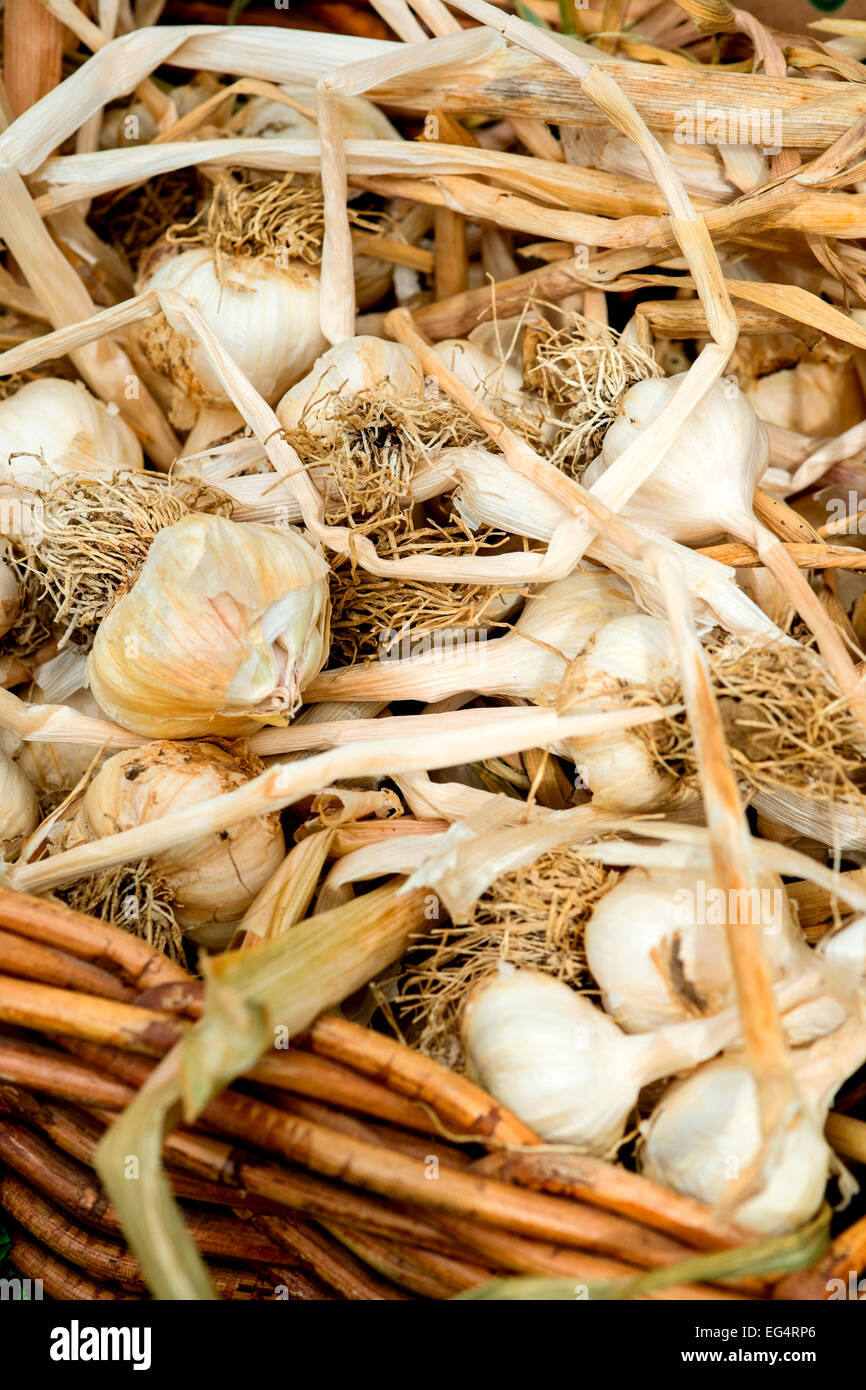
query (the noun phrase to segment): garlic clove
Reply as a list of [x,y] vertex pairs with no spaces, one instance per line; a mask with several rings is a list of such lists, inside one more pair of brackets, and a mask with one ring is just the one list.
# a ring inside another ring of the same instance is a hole
[[5,561],[0,560],[0,638],[13,628],[20,612],[21,598],[20,586],[13,570]]
[[576,1143],[603,1154],[621,1138],[638,1089],[618,1084],[620,1077],[612,1075],[622,1038],[615,1024],[593,1005],[565,985],[539,972],[505,966],[473,992],[465,1008],[462,1033],[464,1051],[470,1073],[483,1087],[550,1142]]
[[132,430],[116,411],[92,395],[83,384],[57,378],[44,378],[28,383],[0,403],[0,481],[22,488],[38,489],[46,486],[51,475],[74,471],[103,479],[123,470],[140,470],[144,467],[141,445]]
[[[626,1032],[650,1031],[674,1022],[717,1012],[735,1002],[735,992],[724,926],[725,920],[749,921],[760,931],[764,955],[774,981],[814,966],[812,954],[796,928],[780,878],[772,874],[761,875],[757,888],[733,898],[691,870],[646,869],[639,867],[628,870],[596,905],[585,930],[585,947],[588,966],[601,990],[604,1007]],[[831,1011],[830,1029],[841,1021],[837,1011]]]
[[[557,708],[562,714],[621,708],[623,699],[636,691],[643,691],[647,698],[658,698],[663,681],[677,678],[676,651],[667,622],[642,614],[630,614],[604,623],[568,668],[558,695]],[[678,793],[676,778],[661,766],[641,733],[629,729],[615,735],[569,742],[567,753],[575,763],[584,785],[593,793],[593,802],[600,808],[627,811],[641,810],[659,805]]]
[[235,523],[219,516],[194,513],[157,534],[136,582],[99,625],[88,662],[88,677],[95,698],[111,719],[150,738],[249,733],[265,723],[284,723],[299,705],[301,688],[319,672],[327,656],[329,612],[326,561],[297,531]]

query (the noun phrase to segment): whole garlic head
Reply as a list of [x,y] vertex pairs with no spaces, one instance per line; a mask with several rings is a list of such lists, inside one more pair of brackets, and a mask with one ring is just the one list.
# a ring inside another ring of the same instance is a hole
[[88,661],[88,677],[94,697],[108,716],[127,728],[150,737],[183,737],[248,734],[266,723],[284,723],[299,705],[301,688],[320,670],[327,656],[329,627],[328,565],[298,531],[232,522],[219,516],[193,513],[156,535],[137,580],[99,625]]
[[40,817],[38,799],[32,786],[24,774],[6,753],[0,751],[0,857],[10,863],[17,855],[25,839],[39,824]]
[[[261,768],[213,744],[189,742],[157,742],[110,756],[90,783],[67,830],[63,848],[90,842],[195,806],[215,796],[236,790],[256,775]],[[245,820],[224,832],[203,834],[199,840],[161,854],[153,862],[154,870],[172,891],[175,918],[183,930],[194,935],[237,922],[285,857],[285,846],[278,812]]]
[[38,488],[46,485],[52,475],[75,471],[103,479],[121,470],[138,470],[144,468],[141,445],[130,427],[117,412],[92,395],[83,384],[62,379],[45,378],[30,382],[0,403],[0,482],[27,488]]
[[412,351],[403,345],[370,336],[359,336],[344,341],[324,352],[309,372],[289,389],[276,406],[276,413],[283,428],[290,433],[302,427],[314,436],[327,440],[335,439],[345,427],[340,418],[354,397],[370,394],[396,401],[424,394],[424,372]]
[[[653,697],[664,680],[677,676],[676,652],[667,622],[642,614],[631,614],[603,624],[571,664],[560,689],[557,706],[561,713],[579,713],[622,708],[624,691],[638,689]],[[676,791],[676,778],[657,763],[639,731],[625,730],[613,734],[570,741],[568,751],[597,806],[622,811],[640,810],[661,804]]]
[[488,1091],[548,1141],[579,1144],[603,1154],[620,1140],[638,1092],[617,1087],[611,1074],[613,1056],[621,1046],[622,1036],[613,1021],[566,985],[541,972],[503,967],[474,991],[467,1004],[462,1025],[463,1046],[470,1074]]
[[[678,429],[675,440],[657,466],[621,510],[622,514],[646,525],[661,534],[684,544],[699,544],[724,531],[740,534],[743,516],[751,516],[755,490],[768,465],[770,453],[767,432],[746,396],[734,387],[717,383]],[[683,372],[667,378],[652,378],[638,382],[622,396],[618,416],[605,435],[602,451],[584,475],[584,484],[590,486],[659,416],[686,376]]]
[[[71,792],[101,753],[98,746],[40,739],[21,742],[16,759],[20,769],[39,793],[49,795]],[[65,696],[63,704],[80,714],[103,720],[107,717],[89,690],[80,689]],[[38,685],[33,685],[28,692],[28,704],[48,703]]]
[[588,967],[601,988],[604,1007],[626,1032],[649,1031],[680,1020],[716,1012],[734,1003],[735,993],[724,923],[731,905],[738,921],[751,921],[761,933],[763,951],[774,980],[813,965],[812,956],[792,918],[786,894],[777,875],[764,873],[754,891],[739,895],[733,904],[694,870],[647,869],[640,867],[629,869],[595,907],[584,932]]
[[[297,261],[289,261],[283,269],[266,258],[221,257],[219,264],[212,249],[191,249],[163,262],[143,287],[144,292],[155,289],[175,290],[195,308],[248,380],[270,404],[275,401],[311,367],[327,344],[319,325],[319,270]],[[226,405],[224,389],[200,345],[171,327],[161,314],[146,321],[136,330],[135,341],[155,372],[173,382],[184,397],[197,404]]]
[[[762,1141],[757,1091],[752,1073],[743,1055],[732,1054],[707,1063],[669,1089],[643,1129],[642,1168],[647,1176],[714,1207],[723,1199],[736,1174],[745,1174],[759,1153]],[[746,1228],[768,1236],[784,1234],[807,1221],[819,1208],[826,1186],[831,1154],[823,1135],[823,1121],[808,1108],[790,1119],[781,1143],[768,1164],[762,1189],[737,1209],[736,1220]]]
[[0,559],[0,638],[14,626],[20,610],[21,598],[20,586],[13,570],[4,560]]

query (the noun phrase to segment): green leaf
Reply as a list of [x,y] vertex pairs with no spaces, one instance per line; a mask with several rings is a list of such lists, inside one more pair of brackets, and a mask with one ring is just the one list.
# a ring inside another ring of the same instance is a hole
[[574,1279],[530,1277],[494,1280],[457,1295],[457,1299],[470,1301],[626,1301],[678,1284],[742,1279],[757,1276],[780,1275],[812,1264],[825,1250],[829,1240],[831,1209],[825,1204],[815,1218],[793,1234],[763,1240],[727,1251],[698,1255],[667,1268],[648,1272],[632,1279],[585,1286]]
[[579,36],[580,32],[575,19],[573,0],[558,0],[560,15],[560,24],[562,33]]
[[541,28],[550,30],[550,26],[522,0],[516,0],[516,11],[519,17],[528,22]]

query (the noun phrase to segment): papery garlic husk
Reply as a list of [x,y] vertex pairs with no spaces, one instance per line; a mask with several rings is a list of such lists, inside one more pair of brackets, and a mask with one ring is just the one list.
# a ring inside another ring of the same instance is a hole
[[[239,131],[246,137],[308,139],[318,139],[318,126],[314,116],[317,111],[317,92],[315,87],[288,83],[281,85],[280,90],[301,106],[306,107],[310,115],[266,96],[252,98],[245,106],[239,118]],[[334,98],[339,109],[344,138],[351,139],[400,141],[402,137],[382,110],[374,103],[364,97],[335,93]]]
[[538,704],[551,703],[556,697],[570,657],[580,651],[599,626],[616,615],[635,610],[631,591],[621,579],[603,570],[587,570],[541,587],[528,601],[512,633],[502,637],[468,643],[452,641],[448,628],[437,633],[429,650],[405,660],[390,659],[323,672],[305,694],[310,701],[388,698],[438,700],[467,690],[528,699]]
[[116,410],[94,397],[83,384],[58,378],[44,378],[28,383],[0,403],[0,482],[22,488],[37,489],[47,486],[52,476],[70,472],[80,472],[94,478],[108,478],[118,471],[143,469],[142,448],[133,431]]
[[302,428],[315,437],[335,441],[346,428],[341,415],[357,395],[372,395],[397,402],[408,397],[418,397],[424,394],[424,372],[413,352],[404,345],[369,336],[360,336],[343,341],[322,354],[310,372],[287,391],[276,407],[276,414],[282,426],[289,434]]
[[801,361],[790,367],[741,383],[745,394],[760,418],[768,424],[817,438],[842,433],[860,421],[864,415],[864,398],[854,362]]
[[[159,133],[156,120],[143,101],[134,101],[128,110],[116,108],[106,111],[101,122],[99,136],[99,148],[105,150],[150,143]],[[204,79],[171,87],[170,98],[180,118],[206,100],[211,95],[210,84],[216,85],[209,73]]]
[[[762,1141],[758,1096],[754,1077],[743,1054],[731,1054],[699,1068],[694,1074],[669,1089],[643,1129],[642,1169],[652,1178],[713,1206],[723,1200],[731,1184],[748,1171],[760,1153]],[[783,1121],[783,1129],[765,1163],[761,1188],[735,1211],[739,1224],[764,1235],[781,1235],[800,1226],[814,1214],[822,1202],[833,1156],[823,1134],[827,1112],[838,1087],[864,1060],[866,1041],[863,1025],[853,1018],[836,1031],[794,1057],[794,1068],[803,1104]]]
[[9,862],[15,859],[24,841],[39,823],[40,817],[38,799],[30,782],[17,765],[6,753],[0,751],[0,854],[5,861]]
[[565,984],[541,972],[505,966],[475,989],[467,1002],[462,1028],[463,1046],[471,1076],[547,1141],[574,1144],[594,1153],[607,1154],[619,1143],[643,1085],[691,1068],[736,1038],[741,1024],[736,1010],[647,1033],[625,1035],[607,1014]]
[[[90,842],[182,811],[239,788],[260,772],[262,766],[213,744],[189,742],[158,742],[116,754],[107,760],[90,783],[65,833],[63,849]],[[284,859],[285,845],[278,812],[239,822],[226,831],[204,833],[199,840],[162,853],[151,862],[154,871],[171,892],[174,917],[184,932],[210,944],[231,934],[230,928],[235,925]]]
[[21,589],[17,578],[12,568],[4,560],[0,559],[0,637],[6,634],[14,625],[19,615],[21,604]]
[[[700,544],[723,532],[741,533],[743,516],[751,516],[755,490],[769,463],[770,453],[767,432],[749,401],[735,386],[717,383],[678,428],[676,439],[653,471],[621,509],[621,515],[638,520],[663,535],[685,544]],[[666,378],[651,378],[636,383],[622,397],[617,417],[606,433],[600,456],[587,468],[582,481],[588,487],[637,440],[664,409],[685,378],[685,373]]]
[[157,533],[138,578],[98,627],[87,668],[92,693],[109,717],[129,729],[153,738],[248,733],[266,723],[285,723],[299,705],[301,688],[320,670],[327,656],[329,624],[328,565],[297,530],[236,523],[215,515],[195,513]]
[[[559,713],[580,713],[621,708],[629,692],[642,691],[647,698],[657,698],[663,682],[676,679],[678,668],[676,651],[668,623],[644,614],[630,614],[610,621],[601,626],[567,670],[556,702]],[[593,793],[593,802],[598,808],[632,811],[656,807],[683,793],[674,775],[662,768],[646,741],[635,730],[625,730],[609,735],[570,741],[565,751],[574,762],[584,785]]]
[[[92,766],[98,766],[103,757],[98,746],[37,739],[22,742],[16,758],[17,764],[35,789],[43,796],[51,796],[72,791]],[[64,697],[63,703],[69,708],[88,717],[103,720],[107,717],[89,690],[81,689]],[[33,685],[28,692],[28,703],[33,704],[49,703],[38,685]]]
[[726,920],[750,922],[760,934],[762,953],[774,981],[815,965],[812,954],[795,924],[780,877],[769,872],[758,875],[756,889],[730,895],[693,870],[648,869],[639,866],[628,870],[596,905],[585,929],[585,953],[590,970],[601,989],[603,1006],[626,1032],[650,1031],[669,1023],[714,1013],[734,1003],[736,996],[725,929]]
[[[191,249],[161,263],[141,290],[176,290],[199,314],[246,377],[269,403],[273,403],[309,369],[327,345],[319,324],[319,271],[295,259],[281,267],[268,258],[225,256],[218,258],[210,248]],[[222,406],[228,402],[221,381],[209,363],[203,347],[171,327],[161,314],[134,329],[134,341],[156,373],[174,383],[184,398],[199,405]]]

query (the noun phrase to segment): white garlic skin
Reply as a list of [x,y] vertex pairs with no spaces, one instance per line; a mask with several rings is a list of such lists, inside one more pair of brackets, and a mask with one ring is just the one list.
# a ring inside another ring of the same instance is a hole
[[52,475],[79,472],[95,478],[106,478],[121,470],[139,470],[144,467],[141,445],[130,427],[118,414],[92,395],[82,383],[56,378],[44,378],[27,383],[0,404],[0,482],[24,488],[42,488],[49,483]]
[[617,1054],[623,1042],[619,1029],[601,1011],[564,984],[541,972],[505,967],[482,984],[469,997],[462,1025],[463,1047],[470,1073],[479,1084],[549,1142],[574,1143],[597,1153],[607,1153],[621,1138],[639,1090],[623,1084],[623,1077],[616,1069]]
[[[216,745],[187,742],[158,742],[114,755],[105,762],[88,787],[68,829],[65,847],[90,842],[182,811],[245,785],[260,770]],[[197,840],[157,856],[152,866],[173,892],[175,917],[184,932],[200,932],[237,923],[285,857],[285,845],[278,812],[242,821],[225,832],[204,834]]]
[[[716,1012],[734,1003],[735,991],[723,918],[730,904],[726,893],[722,900],[702,874],[693,870],[646,869],[638,866],[627,871],[595,906],[584,933],[587,965],[601,989],[603,1006],[626,1032],[650,1031],[668,1024]],[[731,904],[739,920],[751,921],[761,933],[762,950],[774,981],[815,965],[795,923],[780,879],[774,874],[762,874],[755,893]]]
[[285,723],[299,704],[301,688],[319,672],[327,656],[329,637],[328,563],[296,530],[236,523],[218,516],[193,513],[157,534],[137,580],[99,625],[86,668],[93,695],[110,719],[150,738],[245,734],[267,723]]
[[[272,98],[263,96],[252,98],[244,108],[242,133],[245,137],[309,139],[318,140],[318,124],[312,117]],[[401,136],[385,114],[371,101],[363,97],[339,93],[334,96],[340,112],[344,137],[348,139],[381,140],[401,140]],[[314,86],[282,84],[281,91],[314,114],[317,109],[317,92]]]
[[[709,1062],[669,1089],[644,1127],[641,1167],[647,1176],[714,1207],[722,1200],[735,1177],[745,1173],[761,1149],[761,1132],[757,1093],[752,1074],[743,1056],[734,1053]],[[831,1154],[818,1121],[809,1109],[790,1120],[780,1150],[772,1155],[762,1189],[736,1210],[737,1223],[764,1236],[783,1235],[808,1221],[818,1209],[824,1196]]]
[[[34,787],[43,795],[72,791],[94,762],[98,765],[101,758],[98,746],[37,739],[21,742],[16,763]],[[65,697],[63,704],[79,713],[95,719],[105,719],[106,715],[89,690],[81,689]],[[39,687],[35,684],[28,693],[28,702],[32,704],[46,703]]]
[[6,562],[0,559],[0,638],[12,629],[17,619],[20,609],[21,596],[19,583],[13,570]]
[[370,336],[362,335],[342,342],[324,352],[310,371],[290,388],[278,403],[276,413],[282,427],[290,433],[301,427],[317,437],[335,441],[346,428],[340,417],[355,396],[373,395],[395,401],[424,395],[424,373],[415,355],[406,346]]
[[[213,251],[201,248],[188,250],[162,263],[142,288],[146,290],[175,290],[195,308],[248,380],[270,404],[308,371],[327,344],[319,324],[319,270],[294,260],[281,269],[269,259],[222,257],[219,274]],[[227,403],[223,388],[202,347],[170,327],[161,315],[142,325],[136,332],[136,342],[158,374],[171,380],[190,401],[210,405]]]
[[[677,675],[676,652],[667,622],[639,613],[613,619],[601,626],[569,667],[558,696],[558,712],[575,714],[623,708],[623,690],[638,687],[653,698],[662,682]],[[657,806],[676,791],[676,779],[656,763],[639,733],[625,729],[614,734],[568,741],[568,750],[586,787],[592,792],[595,805],[613,810],[632,811]]]
[[[621,510],[623,515],[639,521],[665,536],[686,544],[698,544],[724,532],[740,533],[743,516],[751,516],[755,490],[768,465],[770,455],[768,434],[745,395],[734,387],[717,383],[679,428],[675,440],[658,465]],[[653,378],[638,382],[622,396],[618,416],[606,433],[601,454],[583,479],[590,486],[660,414],[687,375],[682,373],[666,378]]]
[[14,761],[4,753],[0,751],[0,855],[7,862],[14,860],[19,852],[25,839],[39,824],[40,817],[38,800],[33,787]]

